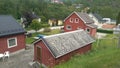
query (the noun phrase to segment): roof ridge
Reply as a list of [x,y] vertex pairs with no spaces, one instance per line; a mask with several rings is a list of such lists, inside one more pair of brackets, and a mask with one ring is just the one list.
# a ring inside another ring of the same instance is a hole
[[75,32],[84,31],[83,29],[79,29],[79,30],[72,31],[63,33],[51,35],[50,36],[46,36],[43,38],[48,38],[52,37],[59,36],[67,34],[70,34]]

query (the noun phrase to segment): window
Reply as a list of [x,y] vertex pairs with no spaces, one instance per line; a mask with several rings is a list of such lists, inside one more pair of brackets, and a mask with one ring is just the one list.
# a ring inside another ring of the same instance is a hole
[[8,45],[8,49],[9,48],[17,46],[17,38],[9,38],[7,41]]
[[73,22],[73,18],[70,18],[69,20],[72,24]]
[[88,28],[86,28],[86,30],[89,34],[90,33],[90,29]]
[[73,28],[69,25],[67,25],[66,28],[67,30],[71,30]]
[[79,21],[79,19],[77,18],[75,18],[75,23],[78,23]]

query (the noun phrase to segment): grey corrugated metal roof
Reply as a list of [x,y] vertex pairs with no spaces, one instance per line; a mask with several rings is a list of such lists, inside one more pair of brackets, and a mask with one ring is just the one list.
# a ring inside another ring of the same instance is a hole
[[0,37],[3,36],[13,34],[22,33],[26,31],[21,27],[23,26],[20,26],[20,24],[16,22],[16,21],[12,16],[8,15],[0,15]]
[[84,46],[86,46],[86,45],[91,43],[94,42],[94,39],[88,34],[83,30],[81,30],[83,29],[79,30],[68,32],[55,35],[53,35],[46,37],[45,37],[41,39],[45,42],[46,46],[47,46],[54,57],[57,58],[66,54],[73,51],[78,49]]
[[82,20],[86,23],[94,23],[94,22],[89,16],[87,13],[79,12],[75,12],[80,16],[78,17],[82,18]]

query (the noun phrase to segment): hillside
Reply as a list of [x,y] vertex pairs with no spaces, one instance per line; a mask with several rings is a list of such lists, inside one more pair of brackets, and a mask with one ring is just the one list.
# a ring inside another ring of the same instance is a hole
[[[55,67],[56,68],[119,68],[120,66],[120,57],[119,59],[120,55],[120,49],[118,48],[117,47],[117,43],[116,38],[113,42],[113,39],[103,39],[105,40],[100,40],[100,42],[98,46],[96,45],[97,43],[96,41],[93,45],[93,46],[92,50],[89,52],[83,55],[77,55],[71,58],[72,59],[67,62],[61,64]],[[114,36],[113,35],[109,35],[105,38],[109,38]]]
[[[15,18],[20,19],[20,17],[24,15],[27,12],[33,12],[33,11],[43,19],[41,20],[47,22],[48,20],[48,19],[52,18],[61,19],[65,19],[71,12],[76,11],[80,11],[86,7],[90,7],[90,10],[87,12],[94,12],[99,14],[103,17],[108,17],[114,19],[116,19],[116,17],[118,14],[119,10],[120,11],[119,7],[120,9],[120,0],[63,0],[64,4],[56,4],[52,3],[48,0],[1,0],[0,3],[0,13],[1,15],[5,14],[6,16],[6,14],[13,15]],[[73,5],[74,4],[83,4],[83,7],[78,9],[77,9],[71,5]]]
[[[90,12],[94,12],[99,14],[103,17],[109,17],[113,19],[116,19],[116,15],[117,17],[119,10],[120,12],[120,7],[119,3],[120,5],[120,0],[72,0],[71,1],[71,4],[72,3],[83,4],[85,8],[86,7],[90,7]],[[65,2],[69,2],[70,3],[69,1],[70,1],[70,0],[63,0]]]

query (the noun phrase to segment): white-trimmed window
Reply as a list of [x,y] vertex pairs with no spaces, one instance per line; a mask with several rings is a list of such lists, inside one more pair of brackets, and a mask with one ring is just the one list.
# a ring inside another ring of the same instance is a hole
[[77,18],[75,18],[75,23],[79,23],[79,19]]
[[7,39],[8,48],[11,48],[17,46],[17,38],[11,38]]
[[75,19],[71,18],[69,20],[72,24],[74,20]]
[[71,25],[67,25],[66,28],[68,30],[72,30],[72,29]]
[[86,28],[86,30],[89,34],[90,32],[90,28]]

